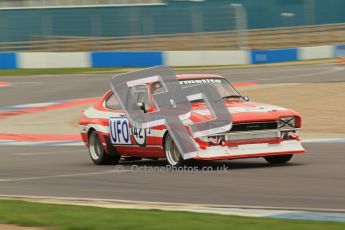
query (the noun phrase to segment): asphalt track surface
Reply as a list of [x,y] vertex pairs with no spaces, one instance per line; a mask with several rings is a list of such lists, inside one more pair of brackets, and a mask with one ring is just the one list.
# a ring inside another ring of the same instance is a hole
[[[92,164],[85,147],[13,146],[0,146],[0,195],[24,195],[116,199],[166,202],[258,206],[289,207],[321,209],[345,209],[345,143],[309,143],[304,145],[309,154],[296,155],[290,164],[282,166],[270,166],[262,159],[253,159],[209,162],[199,164],[199,169],[204,166],[213,168],[212,172],[191,171],[175,172],[177,171],[157,172],[158,168],[166,166],[165,161],[154,161],[150,160],[127,162],[123,162],[118,166],[96,166]],[[13,105],[100,96],[105,90],[109,89],[111,74],[91,74],[93,75],[12,77],[1,77],[1,81],[12,82],[13,86],[0,88],[0,107]],[[303,66],[258,68],[225,70],[187,71],[182,72],[214,73],[221,74],[233,82],[250,81],[262,84],[275,83],[318,82],[345,81],[345,69],[328,64]]]

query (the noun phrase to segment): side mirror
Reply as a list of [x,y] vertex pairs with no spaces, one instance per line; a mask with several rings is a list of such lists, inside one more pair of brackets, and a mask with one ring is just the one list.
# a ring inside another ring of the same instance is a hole
[[145,103],[143,102],[139,102],[141,103],[137,103],[139,108],[145,113],[147,112],[145,107]]
[[249,101],[249,97],[248,96],[244,96],[242,97],[245,101]]

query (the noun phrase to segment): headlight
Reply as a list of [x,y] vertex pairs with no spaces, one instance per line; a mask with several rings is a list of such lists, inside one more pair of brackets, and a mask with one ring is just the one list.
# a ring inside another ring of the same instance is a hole
[[296,121],[295,117],[281,117],[279,121],[278,122],[278,127],[279,129],[290,128],[295,128],[296,126]]

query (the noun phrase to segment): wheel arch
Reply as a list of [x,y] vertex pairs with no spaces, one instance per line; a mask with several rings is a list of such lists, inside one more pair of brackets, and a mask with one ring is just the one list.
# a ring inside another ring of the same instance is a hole
[[89,140],[89,138],[91,134],[93,131],[97,131],[94,127],[90,127],[87,132],[88,142]]
[[167,130],[166,130],[163,136],[162,141],[162,145],[164,151],[165,149],[165,141],[168,135],[169,135],[169,131]]
[[87,142],[89,143],[91,133],[94,131],[96,131],[100,137],[103,144],[105,143],[104,139],[104,135],[100,129],[98,127],[97,129],[97,124],[93,124],[95,125],[91,125],[88,127],[87,134]]

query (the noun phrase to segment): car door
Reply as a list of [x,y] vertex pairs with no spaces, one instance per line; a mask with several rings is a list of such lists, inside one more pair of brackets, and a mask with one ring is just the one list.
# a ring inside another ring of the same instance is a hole
[[[160,145],[157,145],[156,137],[154,135],[151,128],[146,129],[133,127],[129,122],[127,118],[124,113],[120,116],[111,117],[109,120],[110,136],[112,143],[121,153],[125,153],[125,155],[147,157],[157,157],[157,155],[161,154],[161,150]],[[149,93],[147,85],[139,85],[131,87],[129,92],[133,95],[137,103],[144,103],[146,110],[149,110],[151,106],[149,98]],[[109,106],[106,100],[106,107],[111,107],[113,110],[117,110],[120,106],[116,99],[117,98],[113,95],[109,97],[110,106]]]
[[[137,86],[130,87],[130,91],[134,97],[137,103],[139,104],[143,103],[144,107],[145,107],[145,111],[149,110],[151,108],[151,104],[149,98],[148,86],[146,85],[135,85]],[[134,141],[135,144],[141,147],[151,146],[151,142],[152,132],[151,128],[143,129],[145,128],[139,128],[131,127],[132,134]]]

